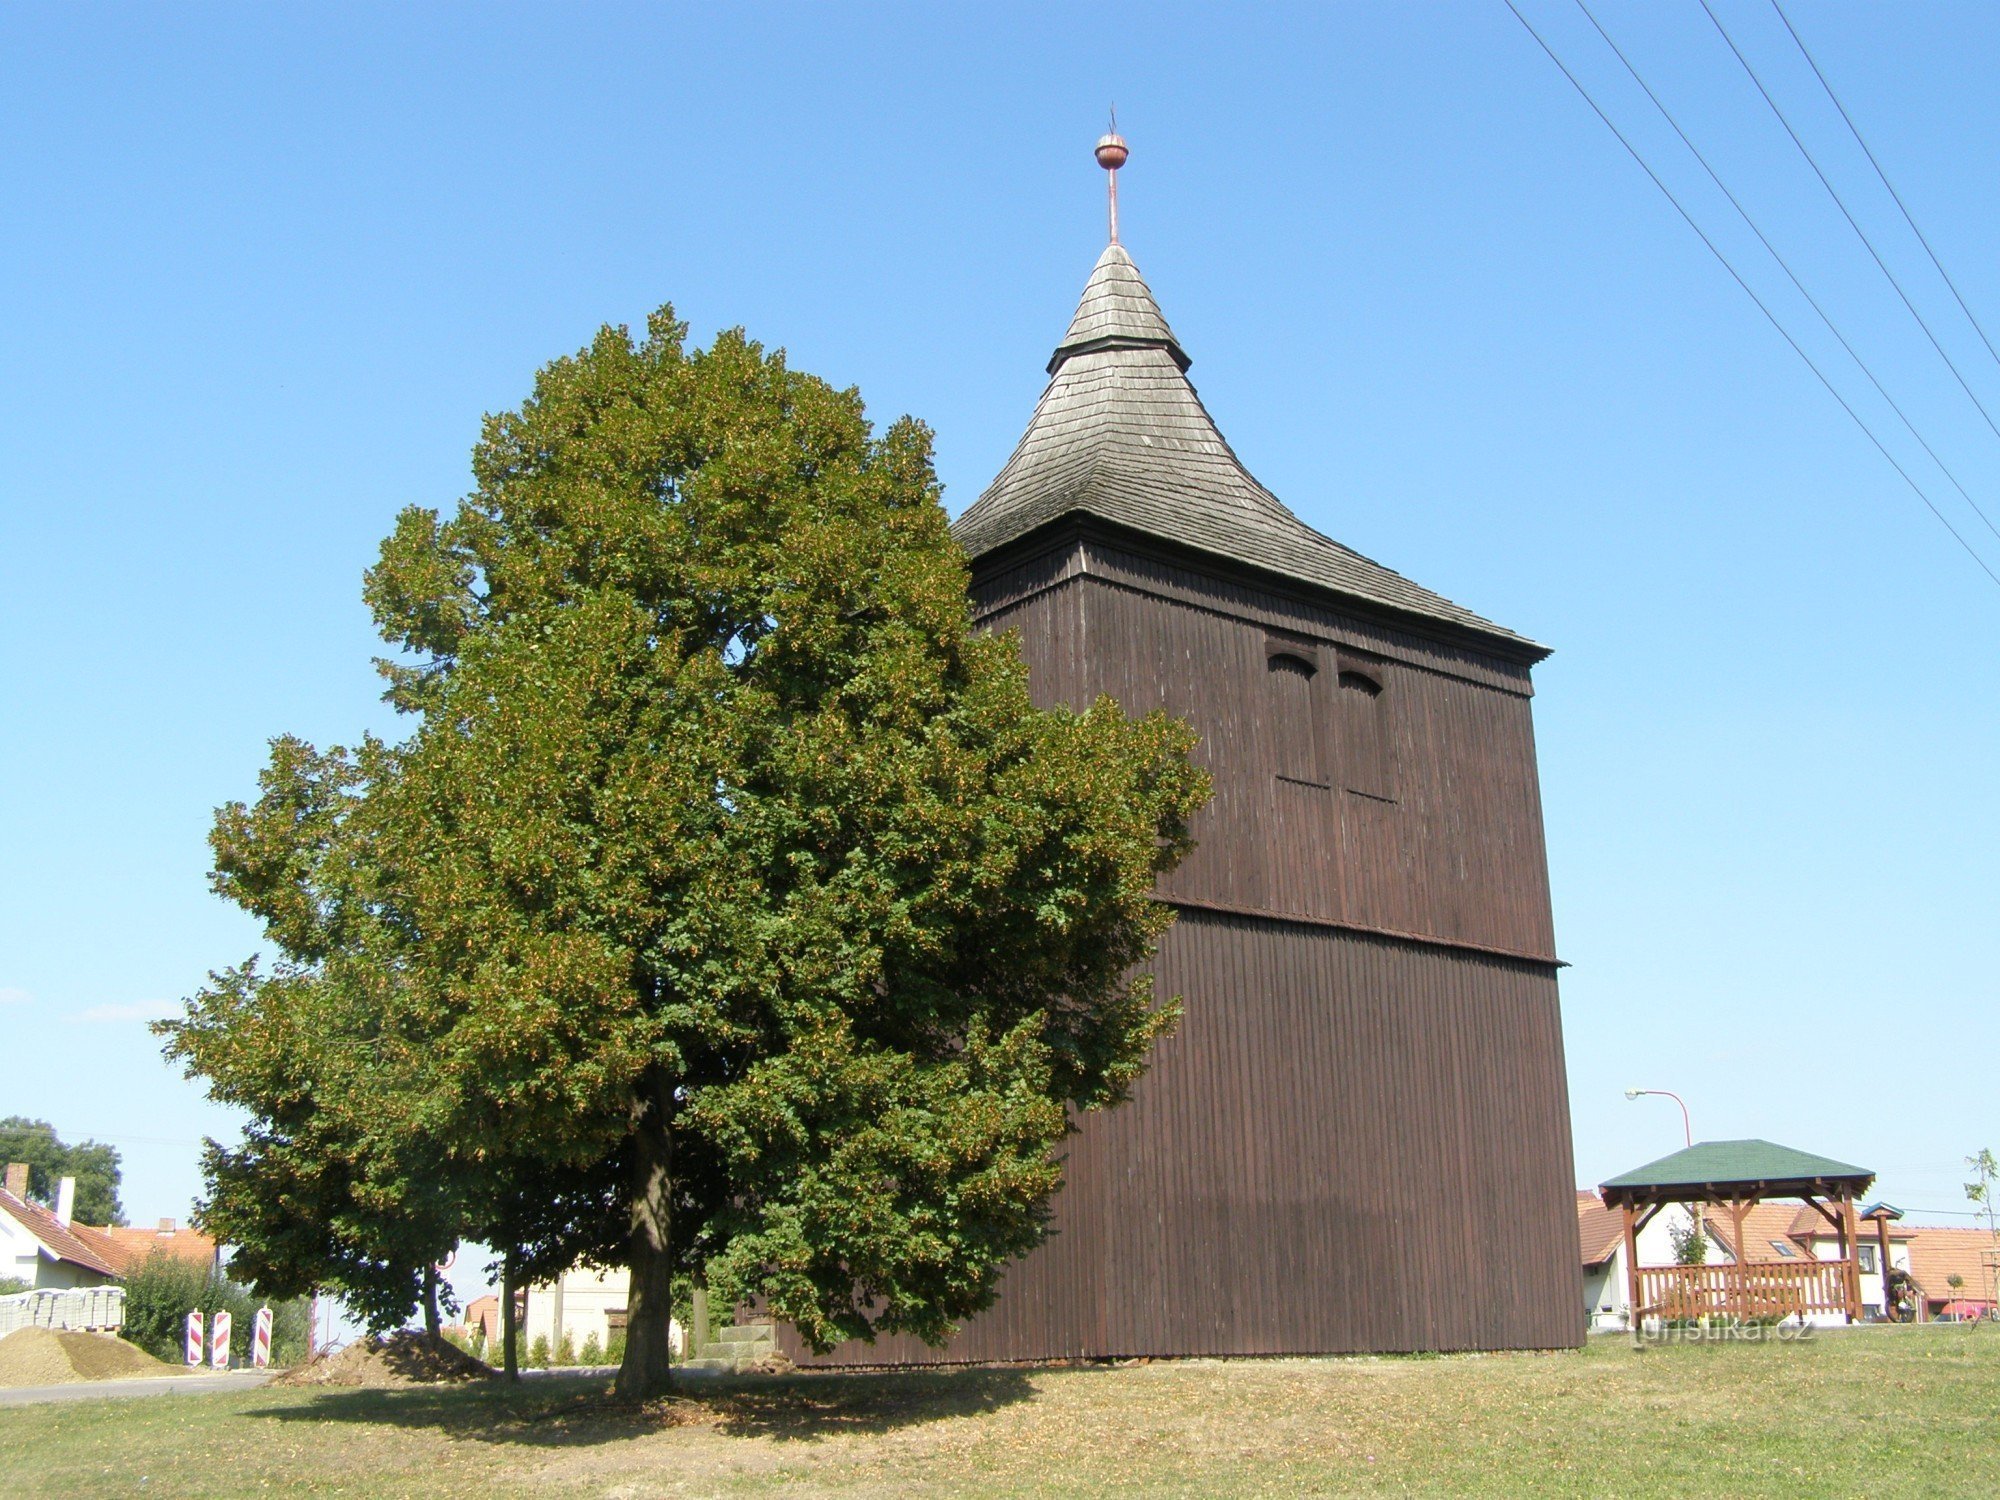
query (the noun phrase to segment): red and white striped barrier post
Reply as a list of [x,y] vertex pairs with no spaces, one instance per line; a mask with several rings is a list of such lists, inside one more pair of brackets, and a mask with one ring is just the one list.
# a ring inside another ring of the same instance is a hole
[[203,1362],[204,1346],[204,1325],[202,1312],[193,1309],[187,1316],[185,1349],[187,1365],[198,1368]]
[[228,1369],[230,1356],[231,1314],[225,1309],[219,1309],[214,1313],[211,1346],[211,1367],[219,1371]]
[[270,1348],[273,1320],[273,1310],[267,1305],[259,1308],[256,1314],[253,1327],[252,1360],[253,1367],[259,1369],[268,1367],[270,1363]]

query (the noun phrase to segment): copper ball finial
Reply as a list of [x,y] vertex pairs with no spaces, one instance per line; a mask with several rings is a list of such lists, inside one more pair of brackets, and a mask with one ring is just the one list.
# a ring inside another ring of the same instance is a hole
[[1129,158],[1129,150],[1123,138],[1115,133],[1107,133],[1095,145],[1095,158],[1100,167],[1114,172],[1123,166]]

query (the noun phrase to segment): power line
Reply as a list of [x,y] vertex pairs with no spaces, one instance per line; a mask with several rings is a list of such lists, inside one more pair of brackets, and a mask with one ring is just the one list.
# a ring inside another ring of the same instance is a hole
[[1961,309],[1992,357],[2000,365],[2000,355],[1935,251],[1837,94],[1777,0],[1771,0],[1772,6],[1889,194]]
[[1904,482],[1988,578],[2000,587],[2000,578],[1902,466],[1853,407],[1742,276],[1595,99],[1516,6],[1513,0],[1502,0],[1505,5],[1714,256]]
[[1901,300],[1996,437],[2000,437],[2000,427],[1977,395],[1847,205],[1746,57],[1724,27],[1707,0],[1698,1],[1761,95]]
[[1612,37],[1583,0],[1575,0],[1579,8],[1672,129],[1787,277],[1909,432],[1989,530],[2000,539],[2000,530],[1919,430],[1782,255]]

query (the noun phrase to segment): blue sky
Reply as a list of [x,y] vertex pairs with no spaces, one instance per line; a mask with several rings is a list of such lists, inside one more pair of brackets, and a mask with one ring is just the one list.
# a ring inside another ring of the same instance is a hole
[[[212,807],[250,792],[270,735],[334,741],[394,725],[379,701],[359,577],[400,506],[455,501],[481,413],[518,403],[537,364],[671,299],[701,337],[739,323],[807,368],[932,423],[954,513],[995,473],[1023,426],[1102,235],[1102,180],[1088,156],[1112,100],[1135,155],[1122,180],[1124,236],[1195,362],[1191,375],[1245,462],[1311,524],[1554,648],[1537,704],[1580,1184],[1678,1146],[1673,1106],[1621,1097],[1627,1083],[1680,1090],[1701,1137],[1764,1136],[1878,1168],[1884,1192],[1913,1210],[1962,1210],[1960,1158],[2000,1139],[1995,1113],[2000,590],[1975,570],[1724,274],[1499,3],[1424,7],[1094,8],[13,6],[0,13],[0,325],[0,1033],[9,1039],[0,1106],[121,1147],[134,1219],[188,1212],[199,1138],[231,1123],[162,1063],[143,1022],[258,945],[256,930],[204,888]],[[1989,514],[2000,522],[2000,444],[1935,358],[1694,5],[1604,2],[1598,11]],[[1974,307],[2000,329],[2000,221],[1993,206],[2000,23],[1990,8],[1797,5],[1788,8]],[[2000,367],[1977,345],[1762,0],[1716,1],[1990,407],[2000,412]],[[1571,5],[1522,3],[1815,352],[1829,347]],[[1974,539],[1981,527],[1885,416],[1883,435]],[[1852,369],[1828,367],[1871,421],[1881,408]]]

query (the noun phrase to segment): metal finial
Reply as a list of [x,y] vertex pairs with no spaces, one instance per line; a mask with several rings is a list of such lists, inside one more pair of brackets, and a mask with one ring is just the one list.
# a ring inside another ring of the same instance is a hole
[[1112,245],[1119,244],[1116,174],[1129,158],[1129,149],[1123,138],[1116,133],[1115,107],[1111,116],[1111,129],[1095,143],[1095,160],[1107,173],[1109,216],[1109,240]]

